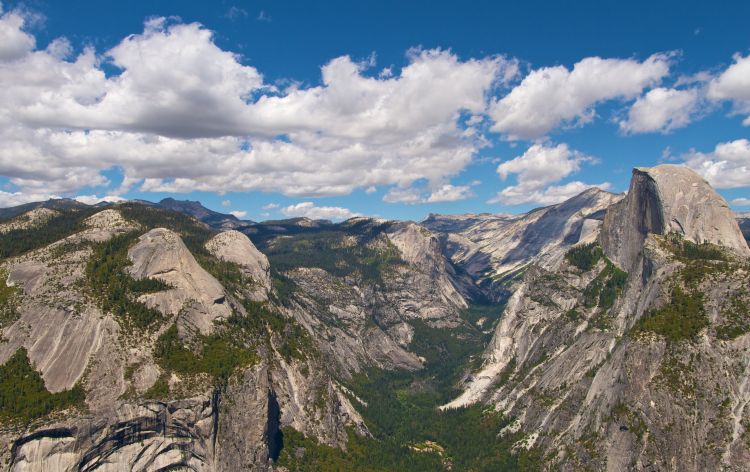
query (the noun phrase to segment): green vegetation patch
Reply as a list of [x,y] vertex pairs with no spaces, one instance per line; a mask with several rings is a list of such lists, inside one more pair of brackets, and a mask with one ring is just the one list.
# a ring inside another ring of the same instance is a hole
[[[493,326],[503,313],[506,304],[473,304],[461,311],[460,316],[472,325],[482,329],[486,329]],[[481,326],[477,324],[482,321]]]
[[[509,423],[499,414],[478,406],[443,412],[433,411],[421,418],[427,423],[413,423],[414,429],[407,434],[397,431],[397,436],[378,436],[374,439],[361,437],[349,431],[347,451],[321,444],[314,439],[308,438],[291,428],[282,429],[284,445],[278,463],[294,471],[318,470],[323,471],[425,471],[448,470],[495,471],[537,471],[542,465],[542,459],[537,450],[512,452],[512,445],[523,438],[523,433],[510,434],[498,439],[498,432]],[[426,443],[432,447],[423,447]]]
[[668,250],[673,253],[677,260],[683,263],[685,266],[681,271],[681,277],[686,286],[695,287],[704,280],[707,276],[723,272],[726,273],[731,270],[731,266],[724,250],[716,245],[706,242],[700,244],[685,240],[680,234],[675,233],[671,233],[665,237],[664,243]]
[[683,236],[677,233],[670,233],[665,237],[665,241],[669,249],[678,259],[690,261],[704,260],[725,261],[727,260],[725,253],[720,247],[708,242],[696,243],[684,239]]
[[250,365],[257,360],[257,355],[229,333],[219,332],[207,336],[197,335],[196,342],[198,353],[186,347],[178,335],[177,325],[173,324],[158,338],[154,350],[154,357],[162,368],[182,374],[191,375],[205,373],[211,376],[219,383],[225,382],[236,369]]
[[102,309],[115,314],[118,320],[132,327],[143,329],[149,328],[157,321],[162,319],[161,313],[136,300],[140,294],[162,291],[172,287],[157,279],[146,278],[137,280],[127,274],[125,270],[131,263],[127,256],[128,249],[136,237],[136,233],[128,233],[123,235],[116,236],[107,241],[97,244],[86,266],[86,275],[94,295],[98,300]]
[[4,365],[0,366],[0,420],[14,422],[27,422],[45,416],[50,413],[72,407],[79,407],[83,405],[85,398],[84,391],[80,384],[76,385],[73,389],[52,394],[48,391],[40,374],[31,365],[27,352],[24,348],[20,348]]
[[6,271],[0,269],[0,329],[10,325],[18,319],[19,315],[17,311],[18,295],[18,288],[7,285],[7,279],[8,275]]
[[243,304],[248,316],[241,316],[235,313],[225,322],[230,331],[242,334],[246,338],[256,338],[268,335],[272,332],[275,336],[276,348],[288,363],[293,359],[300,360],[313,356],[316,351],[313,341],[307,330],[294,320],[283,316],[276,310],[264,303],[244,300]]
[[168,397],[170,392],[168,380],[169,376],[167,373],[163,373],[163,374],[159,376],[154,384],[143,394],[143,398],[148,399],[164,399]]
[[[364,280],[376,283],[382,283],[382,274],[394,265],[403,263],[397,248],[386,241],[384,248],[373,247],[367,243],[374,237],[353,233],[352,228],[343,228],[326,230],[313,233],[309,232],[282,236],[265,242],[264,252],[268,255],[272,267],[280,274],[299,267],[320,268],[337,277],[344,277],[358,273]],[[359,240],[355,243],[346,240],[350,237],[355,237]]]
[[275,291],[274,299],[285,306],[289,306],[291,302],[293,294],[296,289],[296,285],[292,280],[280,273],[272,265],[271,269],[272,279],[272,284]]
[[453,387],[466,368],[470,358],[481,360],[481,349],[489,338],[473,327],[462,330],[458,329],[454,330],[434,328],[429,326],[422,320],[411,320],[414,331],[412,341],[408,349],[426,359],[426,364],[422,375],[430,375],[430,381],[423,384],[435,396],[431,399],[437,404],[445,403],[461,392]]
[[86,209],[61,211],[61,213],[48,219],[44,224],[23,229],[16,229],[0,234],[0,259],[17,256],[33,250],[38,249],[65,238],[84,229],[83,220],[102,210],[101,208],[90,208]]
[[589,271],[595,267],[598,261],[604,257],[601,247],[596,243],[590,243],[571,248],[565,255],[566,260],[572,265],[585,272]]
[[207,374],[216,386],[223,386],[236,371],[254,365],[259,359],[257,352],[260,342],[270,343],[272,337],[280,354],[289,362],[293,359],[305,359],[312,355],[315,349],[309,333],[293,320],[287,319],[267,304],[245,300],[243,304],[247,313],[243,315],[235,312],[227,319],[216,323],[214,332],[209,335],[194,334],[188,342],[179,337],[177,325],[173,324],[157,339],[154,349],[154,357],[165,373],[144,396],[148,398],[165,398],[169,392],[167,381],[170,372],[188,376]]
[[750,305],[748,302],[747,292],[735,293],[722,309],[723,323],[716,328],[716,334],[719,339],[727,340],[731,340],[750,332]]
[[565,312],[565,314],[566,318],[572,322],[577,322],[582,319],[582,316],[579,311],[574,308]]
[[383,442],[361,437],[348,430],[347,451],[319,443],[315,438],[307,438],[289,426],[282,430],[284,446],[277,463],[293,471],[337,471],[388,472],[397,470],[406,471],[432,471],[444,469],[441,459],[437,454],[416,452],[405,445],[397,445],[390,441]]
[[695,292],[687,292],[678,286],[675,286],[672,291],[669,303],[662,307],[645,314],[636,324],[633,328],[634,332],[651,332],[663,336],[669,342],[689,341],[695,340],[701,331],[710,324],[705,313],[702,294]]
[[589,308],[598,307],[604,310],[610,309],[624,288],[627,281],[628,274],[618,268],[609,260],[605,259],[606,263],[605,267],[602,271],[584,290],[584,305]]

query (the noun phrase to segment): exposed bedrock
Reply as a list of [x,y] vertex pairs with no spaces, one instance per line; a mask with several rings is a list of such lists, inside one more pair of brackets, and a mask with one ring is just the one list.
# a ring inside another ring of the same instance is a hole
[[620,267],[629,272],[636,268],[646,236],[650,233],[662,235],[674,232],[695,243],[709,242],[726,247],[742,256],[750,256],[750,250],[726,201],[702,178],[687,167],[675,165],[661,165],[655,167],[634,169],[629,191],[625,198],[609,208],[602,227],[601,240],[605,254]]

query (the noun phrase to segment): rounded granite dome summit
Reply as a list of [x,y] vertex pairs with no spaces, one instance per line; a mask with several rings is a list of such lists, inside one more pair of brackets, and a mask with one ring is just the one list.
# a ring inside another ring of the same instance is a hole
[[708,242],[725,247],[743,256],[750,256],[750,250],[726,201],[696,172],[684,166],[666,164],[648,168],[642,167],[635,168],[627,196],[608,210],[602,231],[602,245],[608,257],[627,271],[636,263],[647,233],[660,234],[678,233],[688,240],[698,243]]

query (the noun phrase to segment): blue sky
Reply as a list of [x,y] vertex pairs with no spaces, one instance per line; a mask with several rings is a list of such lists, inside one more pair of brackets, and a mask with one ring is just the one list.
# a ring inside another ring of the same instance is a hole
[[699,171],[740,211],[750,209],[750,63],[749,2],[723,2],[719,8],[700,2],[331,2],[250,1],[143,1],[3,2],[0,40],[0,128],[0,204],[6,206],[49,196],[78,196],[90,201],[103,197],[199,200],[211,208],[256,220],[292,216],[343,218],[356,214],[420,220],[429,213],[518,212],[562,200],[594,184],[618,193],[627,189],[631,167],[683,162]]

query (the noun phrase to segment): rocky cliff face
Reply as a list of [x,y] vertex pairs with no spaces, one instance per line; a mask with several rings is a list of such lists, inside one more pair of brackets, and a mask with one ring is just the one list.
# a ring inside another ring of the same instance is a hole
[[709,242],[732,249],[742,256],[750,256],[750,250],[725,200],[720,196],[697,174],[686,167],[673,165],[663,165],[651,168],[638,168],[634,169],[628,196],[608,211],[601,239],[604,251],[611,260],[626,270],[634,269],[647,234],[679,234],[687,240],[698,243]]
[[623,197],[596,189],[591,189],[561,204],[538,209],[522,215],[478,215],[450,216],[432,215],[421,224],[443,236],[446,252],[453,263],[472,276],[483,289],[497,298],[507,295],[503,288],[530,263],[552,266],[560,262],[567,248],[597,231],[606,209]]
[[[687,170],[662,165],[654,169],[636,169],[628,196],[608,210],[598,243],[576,246],[556,267],[530,266],[512,297],[485,353],[482,367],[465,379],[464,392],[445,409],[484,401],[516,420],[503,433],[524,431],[527,437],[515,446],[543,450],[551,467],[567,470],[743,470],[750,456],[748,437],[748,361],[745,351],[750,338],[748,247],[739,244],[737,224],[724,203],[704,181]],[[632,270],[628,275],[616,266]]]
[[424,323],[429,326],[450,329],[466,323],[459,315],[467,306],[459,278],[442,253],[438,239],[428,230],[413,223],[396,223],[357,217],[334,228],[326,224],[325,238],[320,238],[317,226],[304,225],[302,231],[296,222],[270,235],[261,242],[273,264],[277,259],[279,269],[288,265],[290,259],[300,262],[282,272],[296,287],[288,309],[313,335],[320,349],[331,359],[339,374],[346,378],[369,367],[414,370],[422,367],[423,361],[409,349],[414,333],[414,323]]
[[231,230],[219,233],[206,243],[206,249],[213,255],[219,259],[233,263],[238,264],[251,281],[248,285],[247,292],[249,297],[257,301],[264,301],[268,299],[268,294],[271,290],[270,266],[267,257],[256,248],[245,234]]
[[180,319],[189,328],[196,329],[203,334],[210,333],[216,320],[228,318],[232,311],[227,303],[224,288],[217,280],[201,267],[176,233],[164,228],[156,228],[142,235],[136,244],[128,250],[128,258],[133,262],[127,271],[136,279],[151,278],[161,280],[172,288],[166,290],[142,295],[138,298],[149,307],[155,308],[166,315],[173,316],[182,311],[183,315]]
[[[331,375],[303,329],[281,307],[261,304],[247,293],[272,295],[267,259],[240,233],[210,235],[200,224],[180,219],[174,229],[147,228],[159,211],[134,206],[83,213],[60,213],[75,223],[70,225],[72,233],[49,245],[21,244],[19,254],[2,261],[4,296],[0,303],[12,302],[11,318],[1,318],[0,365],[19,352],[27,353],[31,368],[40,372],[42,396],[82,394],[65,407],[52,407],[40,416],[32,406],[16,405],[15,411],[28,416],[7,416],[9,405],[0,401],[0,459],[10,471],[78,470],[163,470],[181,468],[196,470],[270,470],[283,444],[281,428],[291,427],[332,446],[345,447],[348,428],[367,435],[362,419]],[[122,300],[123,291],[135,310],[156,309],[155,321],[140,327],[101,300]],[[106,274],[120,273],[97,293],[89,289],[97,264],[109,264]],[[43,224],[14,228],[12,236],[44,240]],[[206,238],[201,258],[213,274],[200,264],[177,231],[193,240]],[[139,281],[158,280],[166,284],[140,290]],[[238,356],[246,360],[230,371],[222,370]],[[169,327],[174,324],[186,333],[170,339]],[[239,277],[229,276],[235,266],[221,266],[228,261],[240,268]],[[115,237],[127,239],[125,244],[111,243]],[[3,388],[40,388],[1,384]],[[174,216],[164,214],[163,221],[174,222]]]
[[[452,437],[438,426],[461,416],[482,425],[503,424],[484,438],[490,448],[507,441],[509,456],[539,457],[548,470],[744,470],[750,459],[750,259],[750,251],[726,203],[701,179],[682,167],[636,169],[627,197],[592,189],[566,202],[520,215],[433,215],[422,224],[356,218],[340,224],[302,219],[245,225],[229,231],[153,205],[129,203],[103,208],[31,205],[32,214],[7,213],[16,218],[0,223],[4,257],[0,266],[0,404],[0,460],[8,470],[277,470],[280,454],[305,462],[325,447],[347,449],[360,455],[365,444],[382,444],[391,427],[389,404],[426,437],[396,445],[388,454],[436,454],[437,464],[452,468],[451,445],[434,442],[435,436]],[[31,405],[6,398],[13,367],[23,374],[24,395],[40,400]],[[304,447],[285,449],[284,434],[292,428],[309,440]],[[381,378],[370,405],[351,389],[372,384]],[[434,415],[439,435],[413,420]],[[503,301],[474,312],[476,301]],[[411,417],[403,405],[418,405],[421,416]],[[373,411],[387,418],[372,428]],[[382,403],[384,392],[394,395],[393,403]],[[456,442],[463,448],[473,436]],[[456,395],[450,386],[460,378]]]

